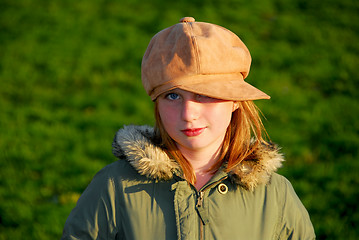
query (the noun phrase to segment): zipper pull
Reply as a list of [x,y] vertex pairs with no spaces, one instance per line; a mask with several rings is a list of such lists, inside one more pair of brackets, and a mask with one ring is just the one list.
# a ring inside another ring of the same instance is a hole
[[197,213],[198,213],[202,223],[205,225],[209,223],[209,217],[206,210],[202,207],[203,201],[204,193],[205,192],[201,191],[197,193],[199,194],[198,195],[196,207]]
[[202,206],[204,193],[203,191],[199,191],[198,193],[198,197],[196,206],[197,208]]

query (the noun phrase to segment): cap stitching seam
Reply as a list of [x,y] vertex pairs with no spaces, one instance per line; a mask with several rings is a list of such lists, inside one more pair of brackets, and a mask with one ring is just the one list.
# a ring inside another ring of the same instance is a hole
[[200,58],[198,48],[198,44],[196,40],[196,38],[193,33],[194,32],[193,29],[192,23],[187,22],[187,23],[189,26],[191,37],[190,35],[191,39],[192,46],[195,52],[196,66],[197,70],[197,74],[200,74],[201,70],[200,62]]

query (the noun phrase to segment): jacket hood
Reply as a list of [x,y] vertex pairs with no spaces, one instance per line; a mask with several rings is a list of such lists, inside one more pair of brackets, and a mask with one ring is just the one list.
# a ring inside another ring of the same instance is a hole
[[[128,125],[121,129],[117,132],[112,145],[113,149],[113,154],[120,159],[126,159],[135,169],[138,173],[154,180],[168,180],[173,178],[176,173],[182,172],[180,166],[175,160],[170,158],[162,148],[155,143],[155,139],[154,128],[147,126],[140,126]],[[248,190],[253,191],[256,186],[268,183],[273,173],[282,166],[284,159],[277,146],[273,144],[260,144],[255,150],[248,159],[243,160],[240,164],[228,173],[229,178],[235,183],[243,187]]]

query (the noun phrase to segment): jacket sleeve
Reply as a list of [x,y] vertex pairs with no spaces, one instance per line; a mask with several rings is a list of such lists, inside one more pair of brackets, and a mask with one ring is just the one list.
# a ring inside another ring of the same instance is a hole
[[284,195],[282,199],[284,200],[282,206],[282,212],[280,215],[280,220],[278,223],[277,230],[278,236],[274,239],[287,240],[311,240],[316,238],[315,235],[314,229],[307,211],[295,192],[291,184],[287,179],[283,178],[284,183],[283,190]]
[[106,167],[98,172],[79,199],[76,206],[72,211],[66,221],[62,237],[63,240],[72,240],[79,239],[83,240],[98,239],[116,239],[117,231],[117,227],[116,218],[120,218],[117,211],[115,193],[116,189],[114,180],[109,173],[109,167]]

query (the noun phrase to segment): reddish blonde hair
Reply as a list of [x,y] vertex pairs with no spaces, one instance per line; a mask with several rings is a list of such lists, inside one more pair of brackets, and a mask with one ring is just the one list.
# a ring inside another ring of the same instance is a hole
[[[236,103],[238,104],[238,109],[233,112],[232,115],[231,121],[227,129],[220,154],[217,161],[209,170],[209,172],[215,172],[226,162],[226,171],[229,172],[249,156],[260,143],[264,141],[262,137],[262,132],[266,133],[259,114],[260,112],[256,105],[251,101],[241,101]],[[155,114],[156,124],[155,128],[156,134],[161,138],[160,142],[169,156],[177,161],[181,167],[183,172],[184,178],[188,181],[193,184],[196,182],[196,177],[191,165],[185,157],[181,153],[177,147],[175,142],[168,134],[165,130],[158,111],[157,100],[155,103]]]

